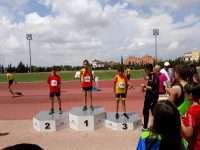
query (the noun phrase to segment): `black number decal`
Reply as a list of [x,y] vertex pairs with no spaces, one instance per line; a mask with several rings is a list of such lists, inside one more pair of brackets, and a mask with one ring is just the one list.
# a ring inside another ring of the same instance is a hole
[[46,122],[48,123],[45,123],[45,129],[47,130],[52,129],[50,127],[50,123]]
[[128,129],[128,125],[125,123],[122,124],[123,128],[121,128],[125,130]]
[[86,126],[87,128],[88,126],[88,120],[85,120],[84,122]]

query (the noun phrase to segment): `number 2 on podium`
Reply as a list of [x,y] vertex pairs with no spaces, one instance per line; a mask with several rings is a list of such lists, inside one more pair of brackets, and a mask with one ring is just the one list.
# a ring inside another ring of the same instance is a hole
[[46,122],[45,125],[45,129],[47,130],[52,129],[50,127],[50,123]]

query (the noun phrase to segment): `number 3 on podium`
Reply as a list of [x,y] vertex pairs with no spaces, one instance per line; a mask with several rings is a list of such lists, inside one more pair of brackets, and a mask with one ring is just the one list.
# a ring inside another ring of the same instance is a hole
[[127,130],[128,128],[128,127],[127,123],[122,123],[122,127],[123,125],[122,129]]

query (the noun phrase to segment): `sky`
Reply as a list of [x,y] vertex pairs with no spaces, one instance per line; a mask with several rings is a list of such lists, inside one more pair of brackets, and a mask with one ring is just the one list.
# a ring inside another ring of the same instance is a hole
[[84,59],[92,60],[97,59],[105,61],[113,60],[120,61],[120,57],[135,56],[142,56],[146,54],[154,56],[155,52],[155,38],[152,33],[153,28],[159,28],[158,45],[158,57],[162,59],[173,59],[178,57],[189,51],[200,51],[200,46],[199,42],[200,36],[200,0],[0,0],[0,64],[12,64],[16,65],[21,61],[27,64],[29,63],[29,51],[28,42],[26,39],[26,34],[31,33],[33,38],[31,42],[32,65],[40,66],[65,65],[80,65]]

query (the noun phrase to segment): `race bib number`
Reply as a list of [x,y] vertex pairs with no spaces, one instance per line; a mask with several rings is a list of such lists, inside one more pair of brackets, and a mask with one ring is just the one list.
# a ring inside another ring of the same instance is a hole
[[84,78],[84,82],[91,82],[90,76],[85,76]]
[[58,85],[57,80],[51,80],[51,86],[53,86],[53,87]]
[[124,82],[120,82],[118,85],[118,86],[120,89],[124,89],[125,87],[125,83]]

